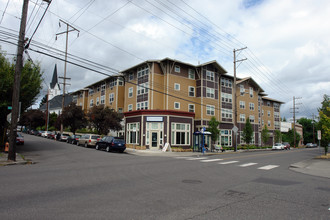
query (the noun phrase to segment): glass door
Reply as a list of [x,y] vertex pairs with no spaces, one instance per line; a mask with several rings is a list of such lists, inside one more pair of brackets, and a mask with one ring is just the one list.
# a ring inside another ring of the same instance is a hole
[[158,132],[152,132],[151,137],[151,146],[154,147],[158,147]]

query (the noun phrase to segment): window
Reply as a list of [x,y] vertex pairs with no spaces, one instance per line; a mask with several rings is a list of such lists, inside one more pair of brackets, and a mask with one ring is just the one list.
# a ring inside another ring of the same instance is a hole
[[123,112],[123,108],[118,108],[118,113],[122,113]]
[[267,112],[268,117],[272,116],[271,115],[270,111],[267,111]]
[[112,79],[109,84],[109,87],[112,89],[115,85],[116,87],[117,81],[114,79]]
[[254,103],[249,103],[249,107],[251,111],[254,111]]
[[262,110],[262,116],[264,116],[264,110]]
[[174,102],[174,109],[180,109],[180,103],[178,102]]
[[176,83],[174,85],[174,90],[179,91],[180,91],[180,84]]
[[180,66],[176,65],[175,66],[175,72],[180,73]]
[[122,77],[118,77],[117,80],[118,80],[118,84],[119,86],[123,86],[124,85],[124,81]]
[[264,126],[264,120],[262,120],[262,126]]
[[101,91],[100,90],[100,86],[97,86],[97,92]]
[[223,87],[232,88],[232,80],[231,79],[221,78],[221,86]]
[[90,107],[94,106],[93,105],[94,100],[92,98],[90,101]]
[[225,93],[221,93],[221,96],[222,102],[231,103],[232,103],[232,94]]
[[191,79],[195,79],[195,71],[192,69],[188,69],[188,78]]
[[[240,144],[245,144],[245,141],[243,139],[243,132],[239,132],[240,134]],[[252,138],[250,144],[255,144],[255,134],[253,131],[252,136]]]
[[133,80],[134,76],[133,72],[132,74],[131,72],[129,75],[129,81]]
[[189,96],[191,97],[195,97],[195,87],[189,86]]
[[221,146],[232,146],[232,131],[230,130],[220,130],[220,142]]
[[240,122],[245,122],[245,114],[240,114]]
[[250,122],[253,123],[255,122],[255,118],[254,115],[250,115],[249,118]]
[[271,125],[271,123],[268,119],[268,127],[272,126]]
[[245,101],[240,101],[240,107],[241,109],[245,109]]
[[133,97],[133,87],[130,87],[129,89],[128,96],[129,98]]
[[206,97],[210,98],[214,98],[215,96],[215,90],[211,88],[206,88]]
[[148,108],[148,101],[144,101],[146,102],[141,102],[137,103],[137,110],[149,109]]
[[190,124],[180,123],[171,123],[171,144],[174,145],[190,145]]
[[145,67],[138,68],[138,73],[137,71],[138,78],[142,77],[149,74],[149,69],[146,65]]
[[253,87],[250,87],[249,89],[249,93],[251,98],[253,97]]
[[221,111],[222,119],[232,119],[232,114],[233,114],[231,109],[226,109],[222,108]]
[[241,84],[240,87],[240,92],[241,96],[244,96],[245,91],[244,87],[245,86]]
[[210,71],[207,70],[206,73],[206,79],[210,81],[214,81],[214,72]]
[[139,123],[128,123],[127,126],[127,132],[126,139],[126,143],[131,144],[139,144]]
[[89,95],[93,95],[94,94],[94,90],[93,89],[89,89]]
[[270,106],[270,101],[267,101],[267,106]]
[[99,97],[97,97],[96,101],[96,105],[99,105]]
[[109,97],[109,101],[110,103],[114,102],[114,93],[111,93]]
[[148,89],[149,85],[148,83],[141,83],[143,84],[139,84],[137,88],[137,93],[138,95],[143,94],[144,94],[148,93]]
[[99,103],[104,104],[105,102],[105,95],[102,95],[101,98],[101,102]]
[[101,91],[105,91],[106,87],[106,84],[105,83],[101,85]]
[[130,104],[128,106],[128,111],[132,111],[133,110],[133,106],[134,105]]
[[188,111],[191,112],[195,112],[195,105],[193,104],[188,104]]
[[207,105],[206,108],[206,114],[209,115],[215,115],[215,106],[209,105]]

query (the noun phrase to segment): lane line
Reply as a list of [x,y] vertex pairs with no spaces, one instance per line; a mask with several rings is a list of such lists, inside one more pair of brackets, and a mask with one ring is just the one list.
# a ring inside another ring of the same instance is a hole
[[207,160],[202,160],[199,162],[211,162],[220,161],[224,159],[209,159]]
[[228,161],[226,162],[222,162],[217,164],[222,164],[222,165],[236,163],[240,161]]
[[259,163],[245,163],[247,164],[238,165],[241,167],[245,167],[252,166],[257,164]]
[[268,166],[259,167],[258,169],[264,170],[268,170],[273,169],[279,167],[279,165],[266,165]]
[[207,159],[207,157],[197,157],[193,158],[188,158],[185,160],[200,160]]

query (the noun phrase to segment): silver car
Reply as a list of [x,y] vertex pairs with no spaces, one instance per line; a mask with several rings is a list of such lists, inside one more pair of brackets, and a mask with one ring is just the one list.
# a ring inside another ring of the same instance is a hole
[[77,141],[77,146],[81,145],[87,148],[88,147],[95,147],[97,141],[101,138],[100,135],[90,134],[84,134],[86,135],[82,135]]

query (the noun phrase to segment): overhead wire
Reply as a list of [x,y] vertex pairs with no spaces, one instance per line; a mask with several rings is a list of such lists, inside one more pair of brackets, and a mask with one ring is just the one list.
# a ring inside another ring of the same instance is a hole
[[4,10],[0,21],[0,26],[1,24],[5,14],[10,1],[11,0],[8,0]]

